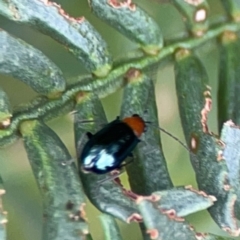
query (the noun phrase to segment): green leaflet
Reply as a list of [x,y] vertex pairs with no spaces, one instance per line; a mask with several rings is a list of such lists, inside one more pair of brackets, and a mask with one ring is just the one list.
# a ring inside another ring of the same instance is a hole
[[237,198],[234,206],[235,214],[238,219],[240,219],[240,181],[239,183],[240,175],[240,151],[239,153],[240,145],[240,131],[239,127],[235,125],[232,121],[227,121],[223,126],[221,133],[221,141],[223,141],[224,145],[223,147],[219,149],[220,157],[221,155],[222,160],[225,160],[228,168],[229,173],[230,183],[237,195]]
[[43,199],[43,218],[45,218],[42,235],[44,240],[62,240],[63,236],[67,236],[67,239],[74,240],[85,239],[85,236],[88,232],[88,228],[84,218],[85,214],[84,210],[85,202],[84,195],[79,180],[76,167],[73,163],[69,164],[68,162],[71,161],[71,157],[66,148],[57,135],[46,125],[36,120],[31,121],[26,121],[21,124],[21,133],[23,137],[24,145],[34,174],[41,192]]
[[240,48],[240,42],[238,36],[233,32],[226,31],[221,37],[219,46],[220,50],[219,76],[218,101],[218,116],[219,130],[221,129],[224,122],[231,119],[233,121],[237,124],[240,124],[240,110],[239,112],[240,97],[239,93],[240,89],[240,78],[239,80],[240,72],[239,62]]
[[213,205],[213,201],[217,201],[213,196],[208,196],[202,192],[200,192],[188,187],[178,187],[169,190],[163,191],[155,192],[150,196],[145,197],[141,196],[137,198],[136,202],[143,217],[144,224],[146,225],[147,231],[151,239],[163,240],[167,240],[178,239],[185,240],[198,239],[197,236],[201,239],[211,239],[222,239],[215,236],[203,233],[199,233],[195,232],[194,228],[187,224],[182,217],[197,211],[208,208],[209,206]]
[[188,30],[194,35],[198,37],[202,36],[208,29],[209,25],[208,19],[209,11],[209,6],[207,1],[206,0],[200,1],[190,1],[174,0],[173,2],[177,9],[182,13],[184,17],[186,17],[185,23]]
[[147,53],[152,55],[156,55],[158,51],[162,48],[163,44],[163,37],[159,27],[151,17],[143,10],[134,3],[130,1],[119,1],[97,0],[90,0],[90,5],[93,11],[97,16],[105,21],[116,29],[124,35],[134,41],[140,44],[143,50]]
[[210,90],[207,84],[208,79],[205,69],[197,58],[187,50],[180,50],[176,55],[175,69],[176,79],[176,88],[177,92],[180,115],[186,140],[189,145],[192,152],[196,154],[195,158],[192,154],[190,157],[195,171],[199,189],[217,198],[217,202],[211,207],[209,209],[211,216],[220,227],[234,236],[238,236],[239,232],[235,219],[232,213],[234,210],[234,203],[236,199],[236,195],[234,191],[231,187],[231,183],[229,177],[228,169],[225,160],[218,161],[218,155],[219,141],[209,132],[207,124],[207,115],[211,108],[211,95]]
[[192,228],[182,219],[181,221],[175,216],[171,216],[171,214],[162,210],[157,210],[153,202],[143,198],[139,198],[138,203],[139,209],[143,217],[144,222],[147,228],[147,231],[150,236],[151,239],[160,240],[164,239],[165,240],[181,239],[182,240],[196,240],[195,235],[196,234]]
[[[0,13],[9,19],[21,23],[28,24],[51,37],[62,44],[67,47],[67,49],[83,63],[85,67],[96,75],[100,77],[106,76],[111,68],[111,60],[105,42],[100,35],[84,17],[80,18],[73,18],[66,14],[60,6],[53,2],[47,2],[45,5],[44,1],[34,0],[12,0],[7,2],[0,0]],[[15,8],[16,12],[10,10]]]
[[155,206],[164,210],[168,211],[174,210],[176,216],[180,217],[184,217],[195,212],[206,209],[214,204],[214,203],[217,199],[213,196],[209,196],[202,192],[195,190],[191,187],[187,186],[188,187],[175,187],[171,189],[163,191],[160,191],[152,193],[152,194],[155,198],[160,200],[155,202]]
[[37,92],[41,94],[46,95],[52,98],[55,98],[59,96],[61,92],[65,90],[65,80],[62,73],[60,69],[44,55],[41,52],[30,45],[19,39],[17,39],[11,36],[6,32],[0,29],[0,45],[5,47],[0,47],[0,73],[12,76],[24,82],[32,88]]
[[171,188],[173,185],[168,172],[160,141],[160,136],[158,128],[158,121],[156,104],[154,91],[155,91],[152,79],[137,69],[130,69],[127,75],[128,81],[129,83],[125,86],[123,96],[123,101],[121,109],[121,118],[132,116],[134,114],[140,115],[145,121],[149,121],[153,124],[147,124],[147,130],[141,138],[141,141],[134,152],[135,159],[132,164],[127,166],[127,171],[129,178],[131,189],[135,192],[142,195],[148,195],[155,191],[163,190]]

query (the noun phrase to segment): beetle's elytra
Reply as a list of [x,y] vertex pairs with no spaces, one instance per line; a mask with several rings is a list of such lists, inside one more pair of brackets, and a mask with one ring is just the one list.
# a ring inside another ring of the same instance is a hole
[[121,120],[118,116],[114,121],[109,123],[99,131],[95,134],[88,133],[89,140],[84,147],[80,157],[79,162],[83,170],[88,172],[92,172],[98,174],[104,174],[109,172],[115,169],[120,169],[124,160],[130,155],[140,140],[139,139],[141,135],[145,131],[146,126],[144,121],[139,115],[135,114],[130,117],[125,118]]

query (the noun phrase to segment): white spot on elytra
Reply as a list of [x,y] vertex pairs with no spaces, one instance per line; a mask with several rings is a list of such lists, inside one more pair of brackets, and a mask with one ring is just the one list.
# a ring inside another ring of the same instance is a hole
[[105,170],[107,166],[108,167],[112,167],[114,164],[115,159],[114,158],[112,155],[107,153],[106,150],[101,150],[101,152],[99,154],[100,156],[97,162],[96,161],[96,166],[98,169]]

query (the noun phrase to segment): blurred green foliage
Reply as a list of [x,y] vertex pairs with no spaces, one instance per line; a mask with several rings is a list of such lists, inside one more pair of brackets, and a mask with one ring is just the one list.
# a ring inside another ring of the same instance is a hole
[[[7,232],[9,240],[40,240],[42,217],[42,206],[41,197],[34,178],[21,139],[10,146],[0,150],[1,171],[6,192],[4,199],[4,207],[8,213],[8,223]],[[18,25],[0,16],[0,27],[17,37],[22,39],[40,50],[61,68],[66,78],[86,73],[80,63],[62,46],[46,36],[25,26]],[[177,100],[175,92],[173,66],[169,64],[157,72],[156,93],[160,125],[184,141],[178,111]],[[107,42],[110,52],[115,58],[121,56],[137,46],[112,28],[99,20],[92,14],[86,0],[79,1],[75,0],[69,1],[59,0],[55,2],[60,4],[68,14],[74,17],[85,16],[96,28]],[[170,174],[175,185],[192,185],[196,188],[195,176],[186,150],[167,136],[162,135],[163,146]],[[183,36],[185,28],[180,15],[169,3],[160,5],[154,0],[141,0],[137,2],[155,19],[162,29],[164,37],[168,40]],[[212,89],[213,108],[210,114],[209,125],[212,131],[217,133],[216,112],[217,76],[218,52],[214,44],[210,42],[197,49],[197,53],[207,69]],[[16,79],[0,75],[0,84],[9,96],[12,106],[27,102],[37,95],[29,87]],[[72,156],[76,157],[74,146],[73,125],[72,116],[68,115],[52,120],[48,124],[61,138],[69,150]],[[227,235],[219,229],[210,217],[206,210],[192,215],[186,218],[199,231]],[[102,100],[107,116],[111,120],[119,115],[122,91],[120,90]],[[98,217],[99,213],[91,204],[87,204],[87,215],[90,225],[90,230],[95,240],[104,240]],[[118,222],[124,239],[133,240],[141,240],[141,235],[137,224],[126,225]],[[219,1],[212,0],[211,3],[215,16],[221,16],[222,10]],[[127,184],[126,176],[124,174],[123,181]]]

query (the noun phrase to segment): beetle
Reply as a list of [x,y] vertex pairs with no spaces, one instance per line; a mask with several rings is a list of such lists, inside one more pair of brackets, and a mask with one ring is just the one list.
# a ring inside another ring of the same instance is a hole
[[88,132],[87,135],[89,139],[83,148],[82,152],[79,159],[83,172],[92,172],[98,174],[104,174],[116,169],[120,169],[124,166],[123,162],[128,156],[132,156],[132,152],[136,146],[140,142],[140,138],[142,134],[146,129],[146,124],[144,120],[137,114],[133,114],[131,117],[127,117],[121,120],[118,116],[114,121],[109,123],[94,135]]
[[146,131],[148,123],[157,128],[172,138],[179,143],[195,158],[196,158],[195,154],[191,152],[187,145],[186,145],[173,135],[164,129],[158,126],[153,125],[151,122],[144,121],[142,117],[137,114],[133,114],[131,117],[127,117],[121,120],[118,116],[114,121],[109,123],[94,135],[88,131],[87,135],[89,139],[83,148],[82,152],[78,160],[83,172],[90,172],[98,174],[103,174],[108,173],[114,170],[119,170],[131,162],[123,163],[125,159],[129,156],[133,158],[132,152],[137,145],[141,141],[140,139],[141,135]]

